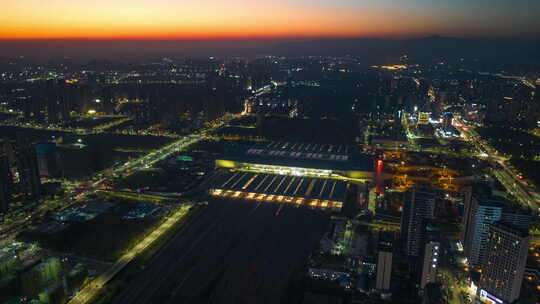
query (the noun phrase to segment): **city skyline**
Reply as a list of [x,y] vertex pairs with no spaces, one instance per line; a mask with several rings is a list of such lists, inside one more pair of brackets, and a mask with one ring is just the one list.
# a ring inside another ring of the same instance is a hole
[[540,303],[540,17],[540,0],[333,0],[201,0],[197,1],[163,0],[4,0],[0,6],[4,16],[0,33],[0,303],[64,304],[247,303],[296,304],[330,303],[411,304],[489,304]]
[[[449,304],[485,302],[508,303],[516,299],[537,303],[540,299],[540,169],[540,72],[538,64],[508,65],[495,53],[496,62],[459,57],[461,46],[451,47],[458,39],[434,37],[418,40],[416,46],[437,56],[430,60],[408,51],[389,64],[382,60],[366,65],[367,55],[293,56],[213,56],[194,58],[163,55],[157,58],[131,57],[137,61],[93,60],[94,53],[80,61],[66,57],[41,63],[22,55],[0,61],[0,134],[0,198],[0,240],[11,240],[0,248],[0,302],[23,299],[59,304],[140,303],[312,303],[312,299],[336,298],[337,303],[359,302],[369,296],[375,304],[418,304],[455,299]],[[476,70],[484,65],[493,72]]]
[[377,2],[341,0],[328,3],[322,1],[290,0],[269,1],[264,3],[241,0],[227,1],[202,0],[195,3],[183,3],[179,1],[133,1],[119,0],[114,2],[99,0],[91,2],[59,0],[45,3],[34,0],[4,2],[3,10],[6,14],[0,34],[0,40],[41,39],[181,39],[292,39],[372,37],[401,38],[435,35],[470,38],[540,37],[540,20],[535,17],[540,10],[540,3],[536,1],[520,1],[519,6],[505,0],[489,1],[477,1],[473,4],[465,1],[431,1],[417,0],[398,3],[386,0]]

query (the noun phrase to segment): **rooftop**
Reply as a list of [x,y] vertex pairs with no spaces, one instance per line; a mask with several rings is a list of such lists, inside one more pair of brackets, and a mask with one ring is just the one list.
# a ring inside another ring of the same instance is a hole
[[334,201],[345,201],[345,196],[347,183],[343,181],[319,178],[268,174],[261,174],[237,171],[225,174],[215,183],[214,188],[224,190],[239,191],[249,193],[257,193],[279,195],[285,196]]
[[246,150],[235,155],[231,155],[224,157],[227,159],[249,163],[254,163],[272,165],[278,165],[290,167],[311,168],[327,170],[357,170],[370,172],[374,171],[374,161],[372,156],[363,154],[356,152],[354,147],[337,145],[287,142],[265,142],[258,143]]
[[507,223],[503,221],[497,221],[491,225],[492,229],[497,229],[517,236],[522,238],[526,237],[530,236],[529,235],[528,231],[521,229],[520,228],[515,226],[510,223]]

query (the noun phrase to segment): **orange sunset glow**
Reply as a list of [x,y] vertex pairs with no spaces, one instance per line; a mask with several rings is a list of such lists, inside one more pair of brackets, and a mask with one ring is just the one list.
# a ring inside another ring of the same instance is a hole
[[[288,37],[342,37],[365,36],[411,36],[437,33],[442,34],[464,35],[477,18],[468,20],[462,16],[454,20],[449,17],[445,7],[405,5],[398,10],[389,0],[382,0],[375,4],[370,1],[351,1],[347,0],[329,1],[285,0],[264,2],[240,0],[217,1],[213,0],[186,1],[172,0],[108,0],[79,1],[75,0],[8,0],[2,3],[3,16],[0,39],[65,38],[164,38],[211,38],[252,37],[265,38]],[[481,25],[477,29],[479,34],[491,34],[499,28],[495,27],[489,32],[484,32]]]

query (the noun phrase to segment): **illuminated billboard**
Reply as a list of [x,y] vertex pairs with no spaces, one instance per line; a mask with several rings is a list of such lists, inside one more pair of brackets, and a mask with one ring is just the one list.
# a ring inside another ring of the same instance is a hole
[[491,294],[485,290],[481,288],[480,293],[480,298],[482,302],[490,304],[504,304],[504,301]]

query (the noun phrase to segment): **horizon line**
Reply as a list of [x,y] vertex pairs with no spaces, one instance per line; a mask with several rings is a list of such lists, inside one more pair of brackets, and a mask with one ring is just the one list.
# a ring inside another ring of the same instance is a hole
[[22,37],[18,38],[0,37],[0,43],[5,42],[16,42],[65,41],[116,41],[120,42],[125,41],[162,41],[166,42],[197,41],[244,41],[248,40],[257,41],[287,41],[296,40],[300,41],[319,40],[343,40],[366,39],[393,40],[406,40],[415,39],[440,38],[470,40],[540,40],[540,36],[513,36],[515,37],[501,36],[497,37],[491,36],[483,36],[467,37],[450,35],[428,34],[420,35],[395,35],[367,36],[358,36],[338,35],[334,36],[329,35],[313,36],[309,35],[305,36],[236,36],[212,37],[213,36],[204,37],[114,37]]

